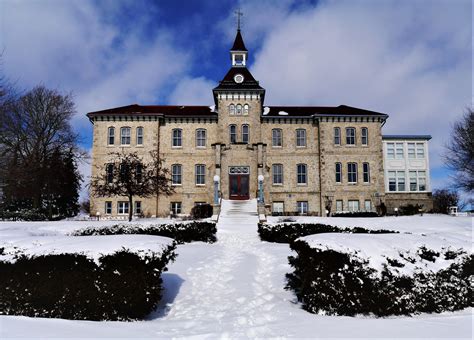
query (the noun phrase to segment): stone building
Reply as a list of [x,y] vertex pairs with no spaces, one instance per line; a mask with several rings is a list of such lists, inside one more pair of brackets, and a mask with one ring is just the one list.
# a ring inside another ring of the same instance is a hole
[[334,107],[300,106],[266,106],[265,101],[265,90],[247,69],[248,53],[239,29],[230,52],[231,68],[213,91],[214,106],[151,106],[133,105],[87,113],[94,127],[92,176],[105,169],[110,152],[134,150],[147,159],[151,150],[156,150],[169,168],[175,194],[148,199],[135,198],[135,207],[128,207],[127,199],[120,197],[99,198],[91,197],[91,214],[112,215],[128,214],[128,208],[146,216],[163,216],[172,213],[188,214],[194,205],[213,202],[214,178],[219,178],[218,184],[221,197],[225,199],[251,199],[257,197],[259,175],[263,177],[264,199],[268,212],[326,215],[326,212],[372,210],[384,200],[386,189],[384,168],[382,127],[388,118],[387,114],[342,105]]

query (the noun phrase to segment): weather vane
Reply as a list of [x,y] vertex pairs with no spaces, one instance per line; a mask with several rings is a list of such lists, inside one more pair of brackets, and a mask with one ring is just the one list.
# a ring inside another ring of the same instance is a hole
[[239,7],[235,12],[237,19],[237,29],[240,30],[241,24],[241,18],[243,15],[243,14]]

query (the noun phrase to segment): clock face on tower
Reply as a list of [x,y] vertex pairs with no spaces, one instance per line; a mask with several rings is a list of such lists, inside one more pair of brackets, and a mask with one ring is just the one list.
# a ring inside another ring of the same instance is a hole
[[237,83],[241,83],[245,80],[244,79],[243,75],[239,74],[236,74],[234,77],[234,81]]

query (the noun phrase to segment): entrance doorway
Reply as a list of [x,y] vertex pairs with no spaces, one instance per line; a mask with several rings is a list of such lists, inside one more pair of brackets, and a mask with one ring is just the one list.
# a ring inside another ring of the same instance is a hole
[[249,167],[231,167],[229,170],[229,199],[241,200],[245,200],[249,199]]

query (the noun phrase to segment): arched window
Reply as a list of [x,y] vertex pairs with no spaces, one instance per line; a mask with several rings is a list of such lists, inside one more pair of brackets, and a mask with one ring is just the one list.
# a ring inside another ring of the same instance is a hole
[[368,128],[364,127],[361,130],[361,141],[362,145],[368,145]]
[[249,106],[250,105],[246,104],[244,106],[244,113],[243,111],[244,115],[248,115],[249,113]]
[[108,130],[108,145],[114,145],[115,135],[115,128],[113,127],[109,127]]
[[230,104],[229,107],[229,113],[230,115],[234,115],[235,113],[235,106],[234,104]]
[[297,184],[307,184],[307,165],[305,164],[298,164],[297,167]]
[[196,147],[206,147],[206,130],[204,129],[197,129],[196,132]]
[[172,147],[181,147],[182,145],[182,130],[180,129],[173,129],[172,132]]
[[242,106],[241,104],[237,104],[236,109],[236,115],[242,115]]
[[229,133],[230,143],[233,144],[237,142],[237,132],[236,125],[233,124],[229,126]]
[[172,179],[172,185],[181,185],[182,183],[182,165],[178,164],[173,164],[172,167],[171,171]]
[[342,164],[340,163],[335,163],[335,179],[336,183],[342,183]]
[[356,143],[356,129],[352,127],[348,127],[350,128],[346,128],[346,144],[349,145],[355,145]]
[[121,145],[130,145],[131,137],[131,128],[129,127],[122,127],[121,130]]
[[347,164],[348,168],[348,176],[347,174],[348,179],[348,183],[357,183],[357,163],[352,163],[352,162]]
[[304,129],[297,129],[296,132],[296,146],[299,147],[306,147],[306,130]]
[[136,144],[139,145],[143,145],[143,134],[144,128],[142,127],[137,127],[136,132]]
[[248,144],[249,142],[249,125],[245,124],[243,125],[242,126],[242,142]]

